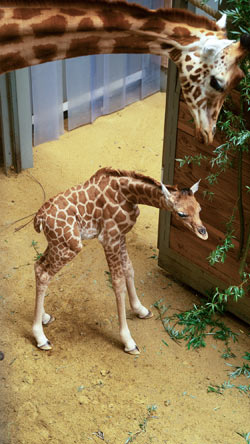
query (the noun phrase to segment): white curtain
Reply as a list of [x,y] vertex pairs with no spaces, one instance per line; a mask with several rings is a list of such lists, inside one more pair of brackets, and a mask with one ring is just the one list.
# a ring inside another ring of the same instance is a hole
[[[81,57],[48,63],[31,67],[32,103],[34,126],[34,145],[58,138],[63,132],[63,110],[68,110],[68,129],[70,130],[84,124],[93,122],[98,116],[116,111],[131,103],[142,99],[160,89],[160,57],[148,54],[143,55],[137,54],[113,54],[111,55],[97,55]],[[136,0],[139,4],[153,9],[164,6],[164,0]]]

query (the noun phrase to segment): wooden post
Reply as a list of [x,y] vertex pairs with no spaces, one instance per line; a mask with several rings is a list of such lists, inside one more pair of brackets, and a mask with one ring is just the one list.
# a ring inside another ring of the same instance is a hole
[[2,139],[2,144],[4,168],[6,175],[9,168],[13,165],[18,173],[22,170],[33,166],[32,139],[32,125],[31,102],[30,91],[29,70],[26,68],[6,74],[0,75],[0,111]]
[[[178,78],[178,71],[176,65],[170,60],[168,64],[168,72],[167,87],[166,100],[165,117],[164,136],[162,162],[162,181],[166,184],[173,184],[174,167],[176,146],[177,127],[179,107],[179,101],[181,88]],[[169,247],[169,233],[171,216],[169,212],[164,211],[160,211],[158,231],[158,238],[159,258],[160,258],[162,250]],[[175,8],[187,8],[187,2],[184,0],[173,0],[172,5]]]

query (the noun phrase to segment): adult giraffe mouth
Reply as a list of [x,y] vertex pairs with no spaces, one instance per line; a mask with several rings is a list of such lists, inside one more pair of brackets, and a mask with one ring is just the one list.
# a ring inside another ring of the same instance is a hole
[[208,131],[204,129],[198,128],[196,131],[196,137],[199,142],[199,143],[208,145],[211,144],[212,144],[214,137],[215,132],[214,130],[210,131]]

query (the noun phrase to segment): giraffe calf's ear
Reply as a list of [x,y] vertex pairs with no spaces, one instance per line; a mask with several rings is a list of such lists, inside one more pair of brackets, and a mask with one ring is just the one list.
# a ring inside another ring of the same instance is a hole
[[168,200],[169,200],[171,196],[171,194],[167,188],[162,182],[161,185],[162,191],[167,201]]
[[201,179],[193,185],[190,189],[194,195],[198,190],[199,188],[199,184]]
[[221,17],[216,23],[219,28],[223,30],[226,30],[227,15],[225,14],[224,13]]

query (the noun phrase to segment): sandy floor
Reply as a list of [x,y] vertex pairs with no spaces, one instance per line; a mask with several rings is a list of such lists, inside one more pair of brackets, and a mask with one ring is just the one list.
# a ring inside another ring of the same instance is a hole
[[[34,148],[34,168],[17,176],[13,173],[8,177],[0,175],[1,201],[0,318],[1,329],[0,348],[5,354],[4,360],[0,361],[1,383],[0,399],[2,423],[0,444],[43,444],[48,441],[54,444],[97,443],[124,444],[129,442],[167,444],[244,444],[245,440],[238,433],[250,433],[250,415],[249,396],[234,388],[225,390],[223,395],[206,392],[209,385],[227,382],[230,369],[221,355],[225,347],[223,343],[208,340],[207,347],[198,351],[188,351],[184,344],[178,345],[167,336],[152,304],[161,298],[171,305],[171,312],[188,309],[200,300],[193,292],[172,279],[170,275],[157,266],[157,240],[158,210],[141,206],[141,215],[134,229],[128,236],[128,246],[135,270],[138,293],[144,304],[154,312],[155,317],[145,322],[135,318],[128,309],[129,326],[141,350],[139,358],[124,354],[119,339],[116,306],[106,271],[108,270],[101,247],[96,240],[85,242],[84,251],[58,274],[51,284],[46,301],[46,310],[57,318],[48,328],[47,335],[54,345],[53,351],[41,352],[36,348],[31,332],[34,303],[34,281],[33,268],[35,252],[31,244],[35,241],[40,252],[45,248],[45,238],[34,231],[32,224],[16,233],[10,223],[37,210],[43,202],[42,188],[33,180],[33,176],[43,185],[47,198],[87,178],[101,166],[134,169],[160,179],[165,96],[159,93],[120,112],[98,120],[93,124],[65,134],[60,140]],[[235,319],[225,318],[226,324],[239,334],[239,341],[231,347],[237,357],[228,361],[234,365],[242,365],[244,352],[249,351],[249,339],[247,327]],[[250,380],[240,376],[234,383],[248,385]]]

